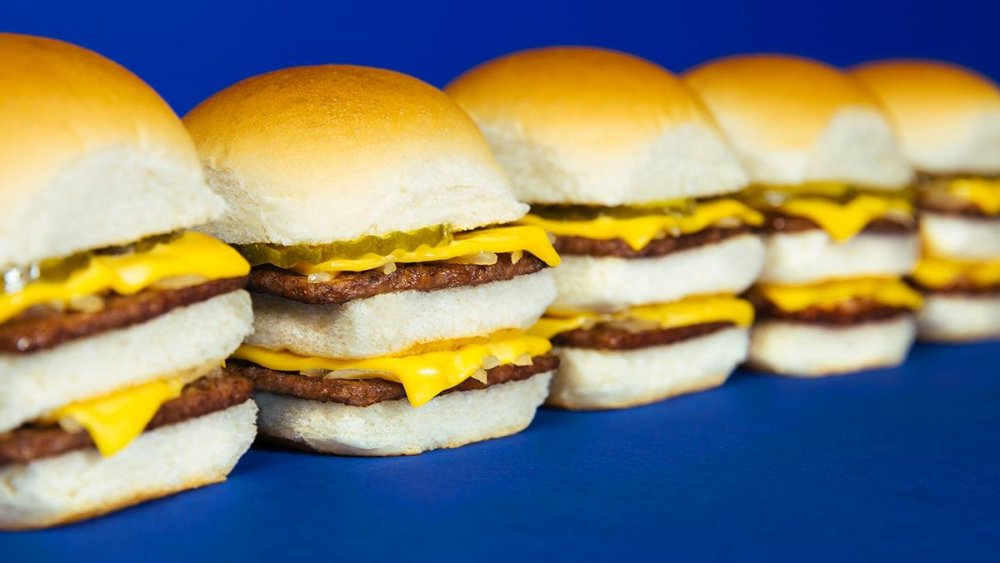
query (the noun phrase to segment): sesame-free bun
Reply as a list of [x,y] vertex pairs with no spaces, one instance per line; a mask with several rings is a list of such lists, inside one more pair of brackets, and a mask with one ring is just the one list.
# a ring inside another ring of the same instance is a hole
[[95,448],[78,450],[21,464],[0,466],[0,521],[0,530],[36,529],[71,523],[105,514],[152,499],[203,486],[224,481],[251,444],[256,433],[255,421],[257,410],[253,400],[182,422],[143,433],[123,450],[110,457],[102,457]]
[[924,306],[918,313],[918,337],[921,341],[944,342],[967,342],[979,340],[1000,340],[1000,291],[981,294],[953,294],[929,292],[924,294]]
[[650,62],[624,53],[588,47],[554,47],[511,54],[478,66],[452,82],[445,90],[473,117],[487,137],[497,157],[510,176],[518,197],[530,203],[624,205],[676,198],[711,195],[735,191],[744,187],[747,178],[703,106],[673,74]]
[[56,40],[24,35],[0,33],[0,135],[4,140],[0,153],[0,268],[68,255],[81,250],[127,243],[151,234],[163,233],[204,222],[222,212],[225,204],[205,186],[194,147],[177,116],[148,85],[119,65],[89,50]]
[[753,183],[772,185],[799,185],[810,182],[831,181],[851,183],[870,187],[899,188],[911,181],[912,173],[901,152],[889,119],[871,93],[845,73],[827,65],[804,58],[780,55],[748,55],[718,59],[685,72],[684,80],[704,101],[729,139]]
[[353,239],[446,224],[462,230],[515,220],[524,214],[526,207],[515,200],[507,181],[477,127],[461,109],[442,92],[414,78],[388,70],[342,65],[288,68],[246,79],[208,98],[183,119],[193,137],[210,184],[228,200],[232,210],[207,230],[230,243],[310,244]]
[[888,60],[867,63],[853,68],[850,72],[877,95],[897,125],[904,152],[914,167],[923,172],[941,174],[1000,174],[1000,88],[986,77],[956,65],[930,60]]
[[484,389],[454,392],[436,397],[419,408],[413,408],[406,399],[380,402],[366,407],[351,406],[333,402],[324,402],[262,392],[254,394],[260,407],[259,430],[262,439],[298,449],[331,454],[366,456],[414,455],[435,449],[460,447],[467,444],[516,434],[528,427],[548,392],[552,371],[534,375],[527,379],[492,385]]
[[916,322],[912,314],[884,321],[864,322],[847,326],[837,326],[769,320],[760,321],[752,328],[750,349],[747,364],[751,368],[784,376],[807,378],[846,374],[873,369],[897,366],[904,361],[916,335]]
[[748,329],[734,327],[671,344],[627,350],[607,350],[556,347],[561,363],[553,380],[547,404],[575,410],[594,410],[624,408],[648,404],[673,397],[721,386],[729,377],[737,365],[747,357]]

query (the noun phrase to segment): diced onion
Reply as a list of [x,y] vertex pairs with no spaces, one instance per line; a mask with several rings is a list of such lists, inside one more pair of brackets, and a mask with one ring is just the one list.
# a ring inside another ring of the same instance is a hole
[[450,260],[451,263],[457,264],[488,265],[493,265],[497,263],[498,257],[496,253],[490,252],[478,252],[470,255],[460,257]]
[[511,264],[516,265],[523,257],[523,251],[519,250],[511,252]]
[[489,370],[499,366],[501,361],[495,356],[491,355],[487,356],[483,359],[481,367],[484,369]]
[[486,369],[479,369],[472,374],[471,378],[476,380],[484,384],[484,385],[488,384],[488,375]]
[[324,377],[324,379],[366,379],[375,377],[380,373],[371,370],[355,369],[341,369],[327,372]]
[[70,310],[86,313],[95,313],[104,309],[105,303],[103,297],[96,295],[88,295],[75,298],[70,301],[68,305]]
[[523,354],[515,359],[513,363],[514,365],[523,367],[524,366],[530,366],[533,362],[531,356],[528,354]]
[[716,226],[724,228],[736,228],[742,225],[742,221],[740,218],[733,216],[725,217],[720,219],[716,222]]
[[192,274],[193,275],[182,275],[165,278],[153,283],[150,287],[157,290],[168,290],[177,289],[197,285],[205,282],[208,279],[204,276]]
[[390,261],[383,266],[382,272],[387,275],[393,273],[397,270],[397,266],[394,261]]
[[335,278],[335,274],[331,272],[318,272],[307,275],[307,281],[310,283],[319,283],[330,282]]
[[57,420],[58,425],[67,433],[75,433],[83,431],[83,427],[72,417],[62,417]]

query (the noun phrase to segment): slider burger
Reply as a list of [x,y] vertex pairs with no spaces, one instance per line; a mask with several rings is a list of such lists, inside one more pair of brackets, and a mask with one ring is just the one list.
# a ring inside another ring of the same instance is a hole
[[921,297],[900,280],[915,266],[918,245],[912,207],[904,189],[912,174],[898,148],[890,122],[869,92],[846,74],[820,63],[793,56],[737,56],[711,62],[686,73],[685,79],[712,111],[750,176],[752,185],[743,197],[767,217],[763,229],[767,256],[764,270],[751,295],[757,307],[758,323],[752,334],[749,363],[756,368],[791,376],[818,376],[900,364],[911,345],[915,331],[914,312],[920,305]]
[[764,260],[761,242],[749,229],[761,221],[760,214],[724,195],[743,188],[746,178],[708,113],[676,77],[654,64],[626,54],[592,48],[549,48],[513,54],[484,64],[460,77],[446,89],[479,125],[512,180],[518,198],[531,204],[531,212],[520,223],[546,228],[565,262],[555,272],[559,298],[533,332],[552,338],[562,362],[547,402],[571,409],[626,408],[721,385],[746,354],[752,306],[735,297],[754,281]]
[[84,519],[150,499],[224,480],[254,438],[256,413],[249,380],[219,374],[219,366],[252,329],[250,297],[243,289],[250,266],[232,247],[189,228],[221,214],[225,202],[206,187],[194,147],[179,120],[153,90],[120,66],[90,51],[55,40],[0,33],[0,174],[0,485],[0,529],[38,528]]
[[391,71],[351,66],[318,66],[286,69],[247,79],[209,98],[185,117],[211,184],[230,201],[231,209],[210,231],[238,247],[253,265],[249,281],[255,312],[255,333],[234,355],[227,371],[252,378],[260,407],[259,428],[263,439],[317,452],[371,456],[413,454],[513,434],[527,427],[545,396],[557,361],[547,340],[525,334],[556,296],[550,267],[560,262],[544,230],[533,226],[502,226],[523,216],[527,208],[517,201],[476,126],[445,94],[421,81]]
[[916,182],[923,255],[910,280],[924,295],[925,304],[917,319],[920,339],[943,341],[962,341],[1000,337],[1000,89],[990,80],[967,69],[940,62],[911,60],[874,62],[855,68],[852,73],[874,91],[897,124],[904,154],[920,174]]

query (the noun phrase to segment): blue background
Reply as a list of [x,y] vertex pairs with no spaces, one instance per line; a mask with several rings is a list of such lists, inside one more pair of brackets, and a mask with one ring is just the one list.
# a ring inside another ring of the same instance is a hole
[[[129,560],[280,560],[312,554],[339,559],[435,558],[440,560],[585,559],[590,558],[857,561],[872,560],[997,561],[1000,547],[1000,343],[957,347],[921,346],[903,368],[815,381],[795,381],[739,374],[724,388],[622,413],[579,414],[543,410],[530,430],[511,438],[413,458],[345,459],[263,450],[250,451],[227,483],[144,505],[91,522],[47,532],[0,535],[0,561],[93,560],[96,556]],[[902,55],[951,59],[999,78],[998,2],[773,1],[603,2],[281,2],[61,3],[0,0],[0,29],[53,36],[90,47],[124,64],[152,84],[181,114],[218,89],[250,75],[290,65],[344,61],[393,68],[441,85],[476,63],[513,50],[553,44],[594,44],[635,52],[678,72],[713,57],[747,51],[784,51],[816,57],[838,65]]]
[[641,54],[677,72],[718,56],[743,52],[776,51],[803,54],[843,66],[874,58],[909,56],[944,58],[968,65],[1000,78],[1000,51],[997,40],[1000,2],[984,0],[917,1],[851,0],[783,0],[747,2],[736,0],[698,0],[647,2],[620,0],[612,2],[523,0],[316,2],[207,1],[49,2],[42,0],[0,0],[0,29],[53,36],[89,47],[129,67],[157,89],[182,114],[204,98],[242,78],[284,66],[337,62],[382,66],[409,73],[440,86],[477,63],[514,50],[556,44],[592,44]]

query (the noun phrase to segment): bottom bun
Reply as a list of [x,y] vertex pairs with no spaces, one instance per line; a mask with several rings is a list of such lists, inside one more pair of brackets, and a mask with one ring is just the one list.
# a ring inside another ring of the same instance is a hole
[[793,377],[814,377],[855,372],[867,369],[899,365],[904,359],[915,337],[916,324],[912,314],[885,321],[869,322],[847,327],[833,327],[771,320],[762,322],[753,328],[748,365],[755,369]]
[[918,326],[919,338],[924,341],[959,342],[994,339],[1000,338],[1000,293],[989,295],[951,295],[930,293],[925,295],[924,306],[918,316]]
[[145,501],[224,480],[253,441],[257,409],[252,400],[238,405],[184,422],[144,433],[126,448],[112,457],[104,458],[94,449],[76,451],[27,463],[0,467],[0,529],[34,529],[69,523],[101,515]]
[[547,394],[552,372],[544,372],[524,380],[494,385],[481,390],[457,392],[437,397],[416,409],[405,399],[381,402],[367,407],[351,406],[333,402],[324,402],[268,393],[256,393],[255,398],[260,406],[259,429],[264,439],[300,449],[332,454],[366,456],[412,455],[440,448],[454,448],[475,442],[516,434],[527,427]]
[[723,384],[737,365],[745,359],[748,345],[748,330],[740,328],[730,328],[673,344],[629,350],[604,350],[577,348],[555,348],[562,362],[553,382],[547,404],[575,410],[589,410],[623,408],[647,404],[680,395],[717,387]]

